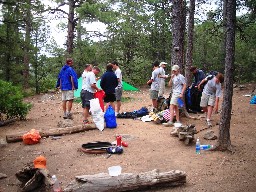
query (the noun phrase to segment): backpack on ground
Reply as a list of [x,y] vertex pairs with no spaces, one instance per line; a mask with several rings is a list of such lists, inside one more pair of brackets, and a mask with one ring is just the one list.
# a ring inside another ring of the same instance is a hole
[[166,109],[168,109],[170,104],[168,103],[171,103],[167,100],[170,98],[165,99],[164,97],[160,96],[159,98],[158,96],[157,103],[157,111],[162,111]]

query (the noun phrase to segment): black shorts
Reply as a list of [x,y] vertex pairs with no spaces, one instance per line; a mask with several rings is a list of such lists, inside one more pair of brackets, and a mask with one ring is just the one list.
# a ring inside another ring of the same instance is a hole
[[106,96],[104,98],[104,102],[109,103],[107,102],[112,102],[116,101],[116,97],[114,93],[112,94],[106,94]]
[[82,101],[82,106],[83,108],[87,107],[90,108],[90,100],[93,99],[94,99],[94,93],[92,93],[86,90],[81,90],[80,96]]

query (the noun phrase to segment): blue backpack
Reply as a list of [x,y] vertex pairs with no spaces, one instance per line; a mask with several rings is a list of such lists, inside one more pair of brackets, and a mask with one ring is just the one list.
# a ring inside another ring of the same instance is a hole
[[117,126],[115,112],[111,105],[110,104],[106,111],[104,115],[105,120],[106,124],[106,127],[109,128],[116,128]]
[[250,103],[251,104],[256,104],[256,95],[254,95],[251,100]]

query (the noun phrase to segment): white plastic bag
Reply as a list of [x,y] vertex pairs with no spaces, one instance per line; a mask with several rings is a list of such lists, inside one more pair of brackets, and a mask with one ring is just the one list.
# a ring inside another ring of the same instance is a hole
[[100,106],[99,99],[97,98],[93,98],[95,99],[91,99],[90,102],[90,111],[92,112],[96,112],[100,110],[101,112],[102,110]]
[[103,131],[104,127],[104,113],[101,108],[99,102],[98,98],[94,98],[96,99],[91,99],[90,102],[90,109],[93,121],[98,129],[101,131]]

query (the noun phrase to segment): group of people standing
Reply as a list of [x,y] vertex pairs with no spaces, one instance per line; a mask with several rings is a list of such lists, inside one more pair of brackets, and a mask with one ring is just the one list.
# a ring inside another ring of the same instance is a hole
[[[122,84],[122,73],[120,68],[118,62],[114,61],[111,63],[107,64],[106,68],[106,72],[102,75],[100,85],[102,89],[105,93],[104,101],[106,104],[106,109],[110,104],[116,112],[116,114],[119,113],[121,105],[122,89],[123,91]],[[59,73],[58,80],[56,86],[57,88],[61,89],[62,95],[62,106],[64,114],[63,119],[72,118],[71,111],[74,98],[74,91],[78,88],[78,84],[77,75],[73,68],[72,69],[73,61],[71,58],[66,58],[66,64],[62,68]],[[83,123],[86,124],[90,123],[88,119],[89,115],[90,104],[90,100],[94,98],[95,92],[102,90],[96,85],[98,78],[97,76],[100,72],[100,68],[96,66],[92,66],[91,64],[87,64],[82,74],[82,89],[80,94],[81,96],[83,112]],[[116,107],[114,102],[116,101]]]
[[[170,108],[170,120],[166,123],[163,124],[166,126],[172,126],[174,123],[174,117],[176,114],[176,122],[180,122],[178,103],[178,99],[183,98],[187,87],[186,79],[180,72],[180,67],[177,65],[173,65],[171,69],[171,75],[165,74],[166,62],[161,62],[155,61],[153,64],[153,69],[151,77],[147,84],[151,86],[150,91],[150,97],[154,108],[157,108],[157,100],[159,97],[163,97],[165,90],[165,80],[169,78],[168,85],[172,87],[171,91]],[[211,114],[218,111],[219,99],[222,95],[221,84],[224,80],[223,74],[219,73],[212,75],[205,76],[204,72],[195,67],[191,67],[190,70],[194,77],[194,81],[188,89],[195,89],[200,92],[200,109],[206,113],[206,122],[208,126],[211,126]],[[106,65],[106,72],[102,75],[100,85],[105,94],[104,101],[106,104],[106,110],[110,104],[115,111],[116,115],[120,112],[122,92],[123,91],[122,84],[122,73],[117,62],[115,61]],[[72,67],[73,63],[73,59],[68,58],[65,65],[62,68],[59,74],[56,87],[60,88],[62,92],[62,106],[64,114],[63,118],[72,118],[71,111],[74,98],[74,90],[78,89],[78,82],[76,73]],[[82,85],[81,96],[83,112],[83,123],[88,124],[89,111],[90,107],[90,100],[94,98],[94,93],[101,90],[95,85],[98,79],[96,76],[100,73],[100,69],[96,66],[93,67],[91,64],[86,65],[82,75]]]
[[[155,110],[158,104],[157,101],[158,98],[163,96],[165,89],[165,79],[170,78],[168,84],[172,88],[170,94],[170,119],[167,123],[163,123],[164,126],[173,126],[174,122],[174,115],[176,115],[176,122],[180,123],[179,111],[178,104],[178,98],[183,99],[187,86],[186,80],[184,76],[180,72],[180,67],[177,65],[173,65],[171,69],[171,75],[165,75],[165,68],[167,63],[155,61],[153,64],[153,69],[151,77],[147,84],[151,86],[150,91],[150,97],[152,100],[152,105]],[[219,99],[222,94],[221,88],[221,84],[224,80],[223,74],[219,73],[215,75],[209,75],[205,76],[204,72],[196,67],[192,66],[190,70],[194,77],[194,80],[192,84],[188,89],[196,89],[200,94],[199,103],[196,103],[199,107],[206,115],[206,122],[208,126],[212,126],[211,118],[213,111],[218,112]]]

